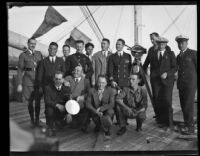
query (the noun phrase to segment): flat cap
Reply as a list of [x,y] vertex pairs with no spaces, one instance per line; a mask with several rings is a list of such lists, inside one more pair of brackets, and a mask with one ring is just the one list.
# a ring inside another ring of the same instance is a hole
[[161,43],[168,43],[169,42],[168,39],[167,39],[163,37],[158,37],[156,40],[156,42]]
[[177,42],[181,41],[185,41],[189,40],[189,37],[182,35],[177,36],[175,39]]
[[140,53],[140,52],[145,53],[146,53],[146,49],[143,47],[139,45],[134,45],[133,47],[129,49],[129,50]]

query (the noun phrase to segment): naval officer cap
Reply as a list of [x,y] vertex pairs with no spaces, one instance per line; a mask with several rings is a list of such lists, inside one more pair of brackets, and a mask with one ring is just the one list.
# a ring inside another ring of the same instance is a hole
[[188,41],[189,39],[189,37],[182,35],[180,35],[175,38],[175,39],[177,42],[184,41]]
[[161,43],[168,43],[169,42],[168,39],[167,39],[163,37],[158,37],[156,40],[156,42]]
[[143,47],[139,45],[135,45],[131,48],[130,49],[131,51],[139,53],[146,53],[146,49]]

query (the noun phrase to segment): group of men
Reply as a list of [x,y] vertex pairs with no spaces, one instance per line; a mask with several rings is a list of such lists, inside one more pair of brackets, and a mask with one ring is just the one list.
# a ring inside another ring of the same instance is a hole
[[[119,127],[118,135],[122,135],[126,132],[127,118],[135,118],[137,124],[136,131],[142,131],[142,122],[146,119],[147,99],[147,92],[145,86],[140,86],[141,78],[141,73],[133,70],[133,66],[131,55],[123,51],[125,44],[124,39],[118,39],[116,43],[116,53],[109,52],[110,40],[105,38],[101,41],[101,50],[92,55],[94,47],[93,43],[87,43],[85,46],[86,55],[83,54],[84,42],[81,40],[76,41],[76,53],[70,55],[70,45],[63,45],[63,57],[57,57],[58,44],[52,41],[49,46],[49,57],[43,58],[41,52],[35,50],[36,41],[33,37],[28,40],[28,49],[19,55],[18,77],[18,86],[17,90],[23,94],[23,99],[27,104],[32,126],[39,126],[40,104],[41,97],[44,95],[46,123],[48,127],[48,134],[53,137],[57,128],[62,129],[67,122],[72,128],[80,128],[85,134],[92,118],[96,126],[94,130],[97,133],[102,127],[105,137],[110,138],[111,134],[110,129],[113,123],[114,117],[116,115],[116,123]],[[153,106],[156,120],[160,127],[170,127],[173,123],[172,96],[172,92],[174,84],[174,78],[178,69],[178,77],[177,84],[179,91],[181,106],[183,112],[185,127],[183,131],[187,134],[193,133],[193,112],[194,98],[196,90],[197,78],[197,64],[196,51],[187,48],[188,38],[184,36],[177,36],[176,40],[181,51],[176,59],[174,53],[167,44],[168,40],[155,33],[149,35],[153,44],[149,51],[147,57],[142,67],[145,71],[150,63],[150,79],[153,96]],[[76,115],[72,115],[67,112],[65,108],[65,103],[71,99],[76,100],[80,106],[80,112]],[[139,49],[130,49],[133,51],[140,51],[145,49],[138,45]],[[33,106],[35,100],[35,109]]]

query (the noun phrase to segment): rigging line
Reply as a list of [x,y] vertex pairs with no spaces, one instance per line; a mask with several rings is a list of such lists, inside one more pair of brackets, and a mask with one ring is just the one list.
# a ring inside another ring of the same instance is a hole
[[187,7],[187,5],[180,13],[172,22],[169,26],[168,24],[168,26],[162,34],[163,35],[168,31],[173,24],[174,23],[176,22],[183,13]]
[[[96,29],[94,24],[91,18],[87,18],[89,19],[87,20],[90,26],[99,40],[100,42],[100,37],[98,33],[97,34],[97,29]],[[83,13],[86,17],[89,13],[87,11],[85,7],[81,7]]]
[[[172,22],[173,20],[173,19],[170,14],[167,8],[164,6],[164,8],[166,12],[171,20]],[[181,35],[181,32],[179,28],[178,27],[174,21],[174,24],[176,28],[179,32]]]
[[[115,32],[113,40],[116,40],[117,33],[118,31],[121,20],[123,10],[124,6],[122,6],[120,12],[119,18],[116,31]],[[113,48],[112,48],[113,50],[115,45],[113,43]]]
[[87,5],[86,7],[88,11],[91,16],[91,17],[93,20],[93,21],[95,24],[100,33],[102,38],[104,38],[104,36],[96,22],[89,9]]
[[[83,20],[76,26],[75,27],[77,28],[85,22],[91,15],[89,16]],[[56,42],[58,42],[64,38],[66,36],[71,33],[71,31],[69,32],[58,39]],[[99,7],[95,9],[92,13],[92,16],[95,12],[96,14],[96,11],[102,6],[99,6]],[[63,30],[63,32],[64,32],[64,31]]]

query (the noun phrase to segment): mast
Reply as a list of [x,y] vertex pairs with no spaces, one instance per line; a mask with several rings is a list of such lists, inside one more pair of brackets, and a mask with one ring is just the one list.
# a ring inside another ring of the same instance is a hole
[[142,7],[139,5],[134,5],[134,44],[142,44]]

